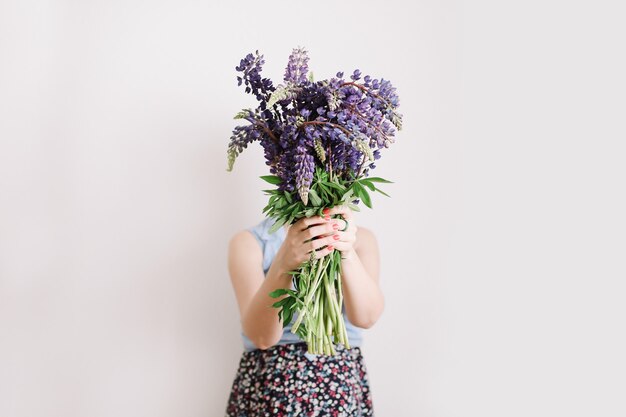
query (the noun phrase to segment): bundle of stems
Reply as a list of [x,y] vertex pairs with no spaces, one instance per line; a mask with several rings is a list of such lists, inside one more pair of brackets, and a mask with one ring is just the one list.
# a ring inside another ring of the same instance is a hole
[[[290,271],[294,289],[279,288],[269,293],[272,298],[287,296],[271,305],[280,309],[278,315],[285,328],[296,317],[290,331],[306,341],[308,353],[332,355],[336,354],[335,345],[339,343],[349,349],[350,345],[342,309],[343,301],[341,251],[335,250],[321,258],[316,258],[312,250],[310,258],[301,264],[297,270]],[[366,188],[387,195],[373,184],[381,182],[389,183],[390,181],[377,177],[352,178],[349,182],[336,177],[332,178],[321,167],[315,170],[314,180],[308,194],[312,197],[305,205],[285,192],[274,190],[264,190],[272,196],[264,211],[277,219],[268,232],[273,233],[287,222],[292,223],[305,216],[321,215],[323,208],[342,204],[356,211],[361,211],[355,203],[362,199],[366,205],[371,208],[371,200]],[[275,184],[280,180],[273,176],[262,176],[265,181]]]
[[304,322],[309,330],[305,335],[304,339],[307,343],[308,351],[315,354],[335,355],[334,343],[340,343],[349,349],[350,347],[345,324],[342,313],[342,307],[343,299],[341,277],[341,260],[339,252],[334,251],[327,257],[315,260],[307,265],[297,279],[303,289],[301,293],[303,297],[303,302],[297,318],[292,327],[292,332],[297,334],[300,326]]

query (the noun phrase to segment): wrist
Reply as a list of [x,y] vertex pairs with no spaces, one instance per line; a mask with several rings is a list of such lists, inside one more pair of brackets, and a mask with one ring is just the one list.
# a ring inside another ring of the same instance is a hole
[[342,262],[350,262],[355,260],[358,256],[356,252],[352,247],[351,249],[342,252],[341,255]]
[[281,251],[279,250],[271,264],[267,274],[268,277],[275,277],[274,279],[281,281],[283,284],[283,281],[291,280],[291,275],[287,273],[290,271],[284,261],[282,255]]

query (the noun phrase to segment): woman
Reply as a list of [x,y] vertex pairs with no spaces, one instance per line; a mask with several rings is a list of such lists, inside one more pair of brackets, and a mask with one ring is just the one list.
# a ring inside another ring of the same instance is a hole
[[[270,234],[268,230],[274,222],[269,217],[252,228],[238,232],[229,243],[228,266],[240,313],[244,349],[228,401],[226,415],[231,417],[282,416],[373,416],[372,400],[366,367],[360,348],[362,328],[370,328],[379,319],[384,307],[383,295],[379,287],[379,254],[376,239],[372,232],[356,225],[352,210],[344,205],[324,209],[324,216],[303,218]],[[330,356],[309,354],[305,343],[290,331],[291,323],[284,328],[278,317],[278,310],[270,305],[276,301],[268,293],[278,288],[293,288],[291,276],[287,272],[296,269],[314,253],[315,258],[323,258],[334,250],[341,251],[344,302],[343,311],[351,349],[336,344],[336,355]]]

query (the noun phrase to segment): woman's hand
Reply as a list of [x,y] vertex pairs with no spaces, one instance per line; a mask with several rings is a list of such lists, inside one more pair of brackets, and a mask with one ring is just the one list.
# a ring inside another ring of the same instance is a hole
[[341,216],[342,218],[331,219],[331,222],[335,222],[339,225],[337,233],[339,237],[337,241],[334,244],[335,249],[340,250],[342,259],[352,259],[356,256],[354,248],[354,245],[356,241],[356,234],[358,229],[355,222],[352,209],[344,205],[340,205],[324,211],[327,216],[331,216],[337,214]]
[[331,210],[325,209],[324,211],[329,213],[323,217],[319,216],[305,217],[292,224],[287,231],[287,235],[276,256],[279,261],[285,270],[290,271],[299,268],[302,263],[310,259],[312,251],[314,257],[318,259],[322,258],[330,253],[334,250],[335,244],[341,242],[340,232],[336,231],[341,227],[336,219],[330,219]]

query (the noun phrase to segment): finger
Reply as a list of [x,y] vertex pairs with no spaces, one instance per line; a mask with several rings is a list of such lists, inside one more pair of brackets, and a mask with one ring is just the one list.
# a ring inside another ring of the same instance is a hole
[[336,243],[341,242],[346,242],[348,243],[353,242],[356,240],[354,234],[343,231],[336,231],[334,235],[335,236],[332,236]]
[[337,241],[331,245],[336,249],[342,252],[349,251],[352,247],[353,249],[353,245],[351,242],[347,242]]
[[342,232],[335,231],[329,238],[332,238],[334,242],[333,244],[336,243],[340,242],[343,240],[341,236],[345,234]]
[[339,237],[335,234],[331,235],[312,240],[306,243],[306,246],[307,244],[309,250],[315,250],[320,248],[326,245],[333,245],[338,242]]
[[340,214],[343,218],[348,220],[352,219],[353,215],[353,213],[352,209],[351,209],[345,205],[339,205],[330,209],[326,214],[331,215],[336,214]]
[[334,219],[330,219],[331,224],[335,224],[338,226],[333,226],[334,230],[341,231],[346,231],[349,226],[350,228],[350,226],[347,221],[342,218],[332,218]]
[[297,231],[301,231],[306,229],[311,226],[328,222],[325,218],[321,216],[312,216],[310,217],[304,217],[295,222],[292,226]]
[[335,231],[339,229],[339,225],[334,224],[334,222],[324,220],[324,223],[312,226],[307,229],[300,231],[300,237],[303,242],[313,239],[317,239]]
[[336,230],[343,232],[347,231],[350,226],[347,221],[341,218],[336,218],[338,219],[334,219],[338,225],[338,229]]
[[[314,258],[319,259],[320,259],[326,256],[331,253],[334,249],[335,248],[331,245],[318,250],[314,250]],[[309,255],[310,257],[310,253],[309,251]]]

